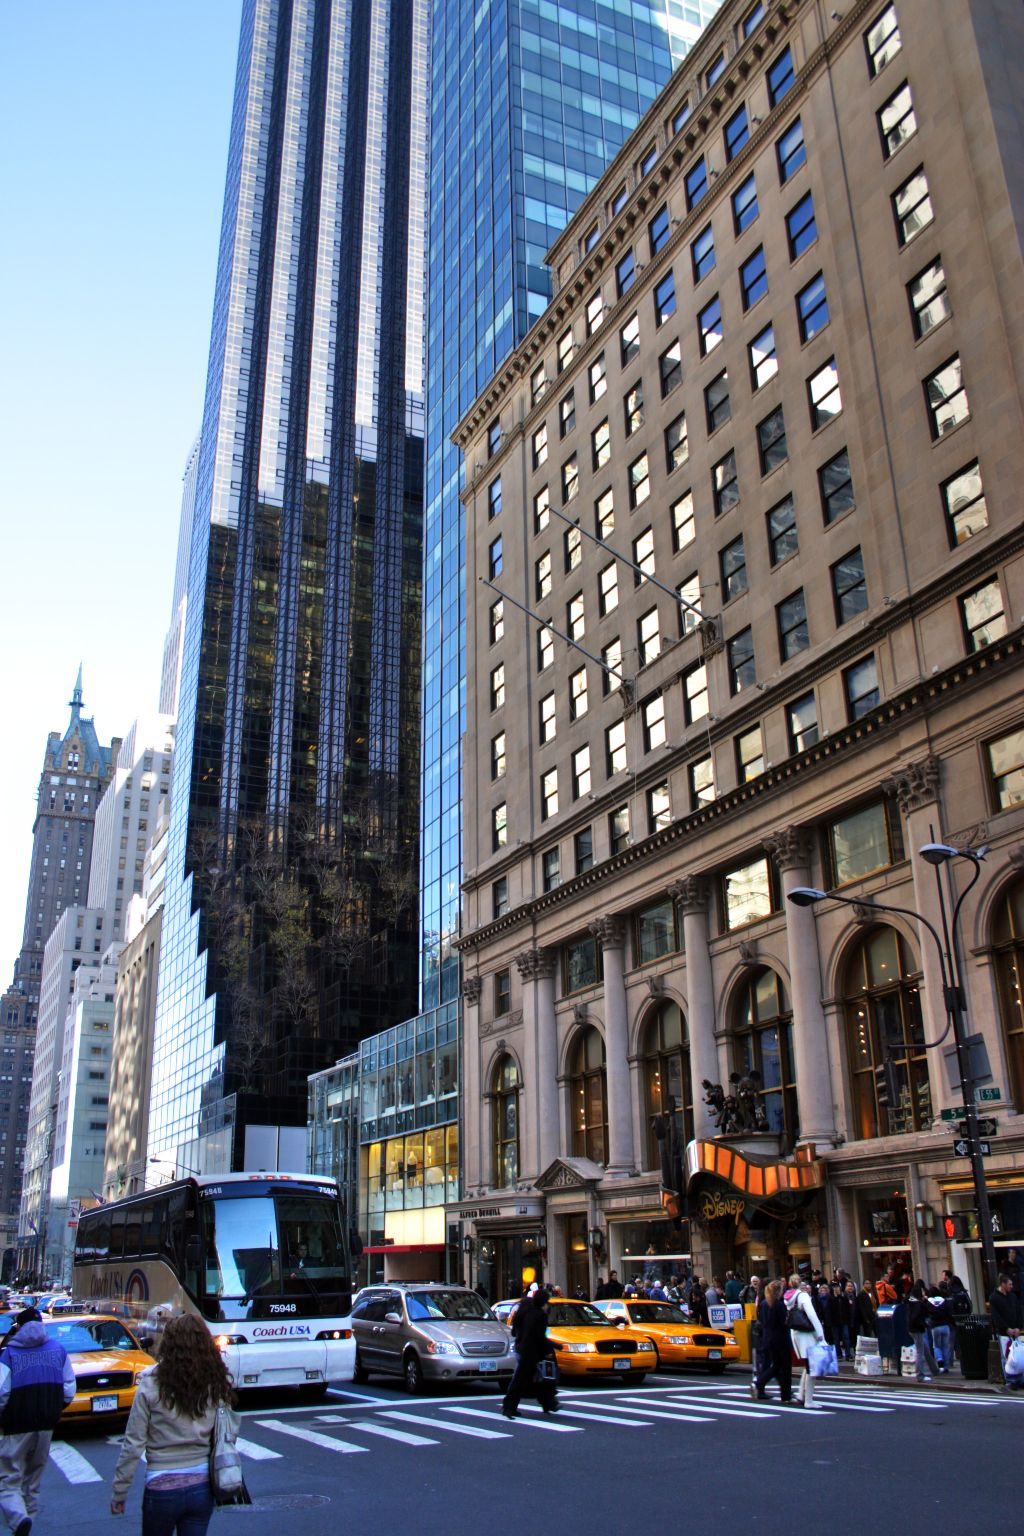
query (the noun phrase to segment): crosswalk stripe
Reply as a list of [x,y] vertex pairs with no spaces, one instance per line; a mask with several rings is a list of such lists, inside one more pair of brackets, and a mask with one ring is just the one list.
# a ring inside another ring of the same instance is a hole
[[728,1399],[724,1402],[712,1397],[703,1397],[687,1396],[685,1403],[725,1416],[763,1417],[765,1412],[777,1412],[782,1411],[777,1404],[765,1403],[756,1404],[749,1399],[749,1406],[742,1407],[734,1406],[735,1399]]
[[[709,1414],[692,1414],[677,1410],[667,1404],[664,1408],[653,1409],[631,1404],[630,1411],[646,1418],[663,1419],[671,1419],[679,1421],[702,1423],[714,1422]],[[605,1405],[600,1403],[594,1403],[592,1407],[603,1409]],[[607,1405],[611,1407],[622,1407],[621,1403]]]
[[240,1453],[249,1459],[258,1460],[281,1459],[282,1453],[238,1436],[235,1443]]
[[102,1477],[85,1458],[74,1447],[63,1441],[52,1441],[50,1448],[50,1457],[68,1481],[73,1484],[83,1484],[103,1481]]
[[259,1426],[318,1446],[325,1449],[344,1454],[353,1453],[366,1453],[367,1447],[359,1445],[353,1445],[333,1437],[274,1419],[257,1420]]
[[[525,1423],[530,1427],[558,1433],[576,1433],[581,1432],[578,1426],[571,1426],[533,1420],[526,1420]],[[492,1420],[496,1417],[494,1411],[458,1406],[445,1407],[450,1412]]]
[[449,1423],[403,1410],[387,1412],[384,1416],[405,1423],[416,1423],[428,1426],[433,1429],[475,1437],[489,1439],[510,1438],[508,1432],[485,1429],[474,1426]]
[[439,1444],[438,1440],[399,1429],[394,1427],[368,1421],[350,1424],[350,1429],[361,1431],[413,1446],[430,1446]]
[[[622,1417],[610,1413],[601,1415],[590,1410],[586,1411],[567,1407],[563,1403],[558,1410],[561,1417],[570,1416],[584,1420],[591,1423],[608,1423],[631,1427],[648,1427],[644,1421]],[[542,1413],[542,1409],[522,1403],[519,1410],[537,1414]]]

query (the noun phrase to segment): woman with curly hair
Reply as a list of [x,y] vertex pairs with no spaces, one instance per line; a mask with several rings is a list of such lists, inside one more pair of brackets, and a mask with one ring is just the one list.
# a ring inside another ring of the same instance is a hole
[[230,1407],[233,1397],[231,1382],[222,1358],[205,1324],[195,1315],[172,1317],[165,1325],[157,1364],[140,1376],[114,1476],[110,1513],[123,1515],[126,1495],[141,1455],[146,1454],[146,1474],[142,1513],[142,1536],[205,1536],[215,1504],[209,1478],[211,1440],[218,1406],[227,1406],[232,1441],[237,1434],[239,1419]]

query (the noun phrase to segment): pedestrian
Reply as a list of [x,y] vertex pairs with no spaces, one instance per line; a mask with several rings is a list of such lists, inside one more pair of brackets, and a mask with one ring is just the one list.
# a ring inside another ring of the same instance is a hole
[[605,1289],[605,1294],[608,1299],[619,1299],[623,1294],[624,1288],[617,1275],[616,1271],[612,1269],[609,1274]]
[[36,1308],[28,1307],[19,1312],[0,1349],[0,1508],[14,1536],[28,1536],[38,1505],[39,1486],[48,1457],[53,1432],[67,1404],[73,1399],[76,1389],[75,1375],[63,1345],[48,1335]]
[[501,1412],[509,1419],[515,1419],[521,1398],[527,1394],[535,1395],[546,1415],[558,1411],[556,1380],[538,1376],[538,1367],[554,1355],[554,1347],[547,1337],[549,1310],[547,1292],[542,1288],[536,1292],[526,1313],[518,1338],[518,1355],[517,1366],[504,1397]]
[[939,1374],[947,1374],[954,1357],[953,1330],[953,1315],[948,1298],[942,1294],[938,1287],[933,1286],[928,1292],[928,1301],[931,1319],[930,1340]]
[[705,1291],[705,1300],[708,1307],[721,1304],[723,1288],[721,1280],[714,1276],[710,1285],[708,1285]]
[[223,1358],[204,1322],[193,1314],[171,1317],[164,1327],[158,1363],[140,1375],[113,1479],[111,1514],[123,1515],[125,1499],[140,1457],[146,1457],[145,1489],[142,1506],[142,1536],[204,1536],[215,1506],[210,1480],[210,1458],[217,1411],[223,1406],[228,1414],[228,1439],[235,1440],[240,1420],[232,1410],[233,1390]]
[[811,1297],[823,1329],[825,1342],[834,1346],[836,1342],[836,1312],[832,1290],[827,1282],[823,1282],[814,1289]]
[[784,1296],[792,1350],[798,1361],[804,1366],[796,1393],[796,1399],[806,1408],[813,1407],[813,1393],[812,1378],[808,1364],[809,1347],[814,1343],[825,1344],[823,1327],[816,1311],[807,1285],[795,1273],[790,1275],[788,1288]]
[[915,1347],[915,1357],[916,1379],[920,1381],[931,1381],[938,1372],[930,1341],[931,1313],[924,1282],[919,1279],[913,1284],[907,1303],[907,1326]]
[[895,1305],[900,1298],[901,1293],[897,1289],[894,1267],[889,1267],[884,1276],[875,1282],[876,1299],[878,1307]]
[[1001,1264],[1001,1272],[1008,1274],[1011,1280],[1013,1290],[1019,1297],[1021,1293],[1021,1269],[1016,1248],[1012,1247],[1007,1250],[1006,1255]]
[[689,1301],[689,1308],[691,1320],[705,1326],[709,1326],[708,1305],[704,1290],[699,1280],[695,1280],[690,1292]]
[[1020,1336],[1024,1327],[1024,1308],[1019,1295],[1013,1290],[1012,1275],[1001,1272],[995,1289],[989,1299],[992,1325],[1000,1340],[1000,1357],[1005,1369],[1006,1358],[1012,1341]]
[[739,1303],[744,1288],[741,1279],[732,1271],[727,1271],[724,1295],[725,1303]]
[[752,1397],[758,1401],[766,1400],[766,1384],[773,1376],[778,1383],[782,1403],[792,1403],[792,1360],[786,1310],[782,1297],[782,1282],[775,1279],[767,1285],[758,1306],[757,1324],[759,1328],[758,1361],[756,1374],[752,1386]]
[[875,1287],[872,1281],[866,1278],[862,1284],[861,1290],[857,1293],[855,1310],[856,1337],[864,1336],[877,1339],[877,1307]]
[[832,1285],[835,1311],[835,1342],[839,1359],[850,1360],[854,1359],[854,1307],[856,1299],[856,1289],[851,1282],[838,1280]]
[[748,1283],[741,1290],[738,1301],[745,1305],[752,1304],[756,1307],[761,1299],[761,1291],[762,1283],[760,1275],[752,1274]]

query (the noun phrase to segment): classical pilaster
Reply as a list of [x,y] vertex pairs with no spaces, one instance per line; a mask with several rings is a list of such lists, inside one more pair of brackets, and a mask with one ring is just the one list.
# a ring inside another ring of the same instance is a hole
[[554,954],[547,949],[533,948],[516,955],[516,963],[523,986],[524,1054],[524,1122],[521,1141],[524,1178],[535,1178],[554,1161],[559,1151],[559,1113],[557,1079],[557,1049],[554,992]]
[[[793,1046],[799,1117],[799,1142],[830,1146],[836,1134],[826,1023],[823,1006],[815,917],[812,908],[798,906],[784,899],[793,1015]],[[797,887],[810,885],[811,843],[807,832],[799,827],[782,828],[764,841],[782,876],[784,896]]]
[[690,875],[668,886],[668,893],[682,910],[688,1005],[687,1022],[695,1133],[698,1138],[707,1138],[714,1134],[714,1127],[702,1085],[705,1080],[713,1083],[721,1080],[715,1036],[714,988],[708,936],[707,916],[710,899],[710,887],[704,878]]
[[621,1176],[633,1171],[635,1165],[629,1095],[627,1003],[624,976],[624,925],[618,917],[606,916],[590,924],[590,930],[602,948],[608,1121],[608,1174]]
[[480,1058],[479,1005],[482,992],[482,979],[477,976],[463,978],[463,1018],[462,1023],[463,1045],[462,1071],[463,1077],[463,1160],[467,1185],[478,1186],[490,1182],[489,1168],[491,1137],[488,1133],[488,1118],[485,1097],[486,1085],[481,1082],[484,1065]]

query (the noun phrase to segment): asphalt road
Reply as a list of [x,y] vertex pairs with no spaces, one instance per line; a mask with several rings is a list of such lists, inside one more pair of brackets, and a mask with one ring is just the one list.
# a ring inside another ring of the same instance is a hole
[[[526,1404],[518,1421],[505,1421],[496,1392],[438,1393],[415,1399],[374,1380],[366,1389],[334,1388],[325,1404],[304,1407],[282,1392],[243,1404],[242,1447],[253,1507],[215,1513],[211,1536],[335,1536],[348,1531],[434,1533],[440,1536],[567,1536],[578,1529],[590,1536],[693,1530],[715,1536],[751,1531],[768,1536],[790,1536],[797,1526],[838,1536],[864,1536],[881,1528],[903,1533],[1016,1529],[1020,1506],[1017,1459],[1024,1425],[1024,1402],[1001,1396],[908,1391],[867,1382],[819,1384],[820,1407],[807,1411],[750,1402],[748,1374],[733,1369],[722,1378],[661,1373],[632,1388],[617,1385],[561,1390],[562,1413],[548,1421]],[[55,1439],[35,1531],[117,1536],[119,1525],[109,1514],[110,1481],[117,1454],[116,1425],[85,1425]],[[127,1506],[127,1530],[140,1530],[141,1469]]]

